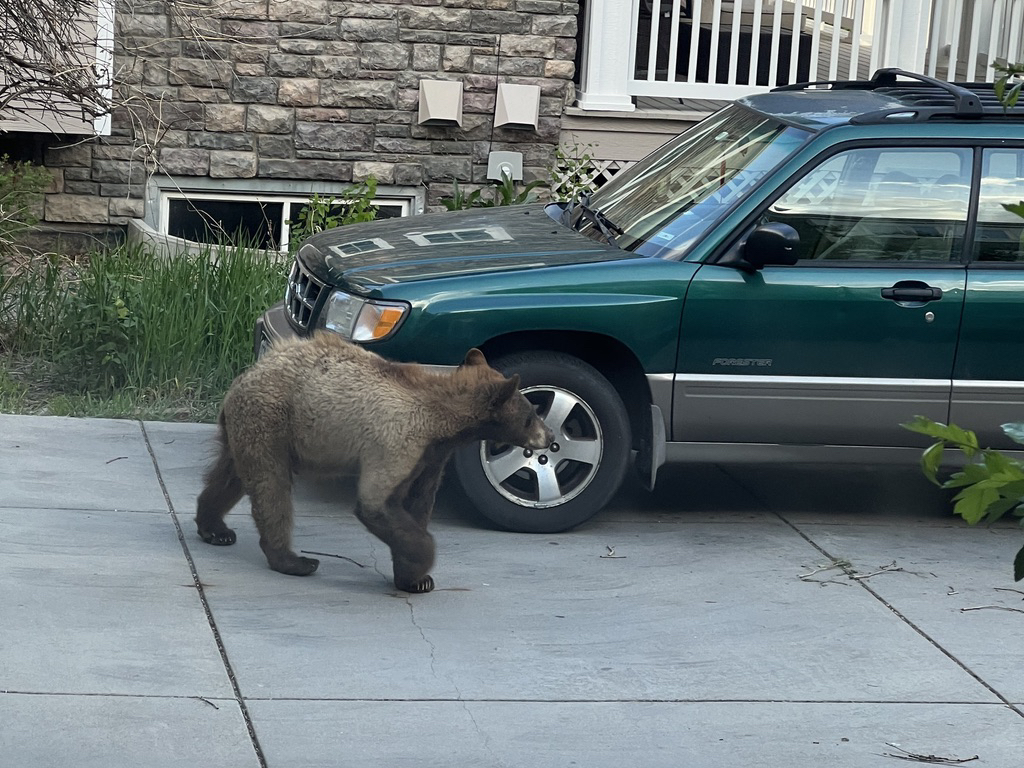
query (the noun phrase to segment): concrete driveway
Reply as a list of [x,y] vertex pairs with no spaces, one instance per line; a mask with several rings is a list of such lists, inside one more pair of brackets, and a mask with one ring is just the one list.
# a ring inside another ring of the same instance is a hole
[[[665,767],[891,766],[896,758],[972,760],[969,765],[1017,768],[1024,743],[1024,591],[1012,581],[1011,562],[1024,537],[1018,527],[970,528],[951,515],[943,496],[911,470],[690,467],[664,474],[654,495],[629,487],[596,521],[559,536],[491,532],[458,511],[455,495],[443,494],[433,530],[438,541],[437,592],[413,597],[393,590],[388,551],[352,517],[349,485],[303,483],[297,493],[297,548],[319,554],[321,569],[309,579],[284,576],[268,570],[244,503],[232,516],[239,544],[219,549],[201,543],[191,521],[213,430],[212,426],[0,415],[0,764],[35,768],[379,766]],[[832,564],[843,559],[855,578]]]

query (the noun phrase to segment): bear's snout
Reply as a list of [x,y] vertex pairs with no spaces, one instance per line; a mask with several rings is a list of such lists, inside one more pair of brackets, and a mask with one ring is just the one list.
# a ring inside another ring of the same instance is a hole
[[528,439],[524,447],[538,450],[546,448],[554,442],[555,436],[551,429],[538,417],[529,432]]

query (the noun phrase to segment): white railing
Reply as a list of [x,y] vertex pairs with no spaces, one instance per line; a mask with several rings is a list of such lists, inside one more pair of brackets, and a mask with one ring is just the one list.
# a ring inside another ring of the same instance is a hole
[[593,0],[588,5],[579,105],[585,109],[629,111],[636,96],[702,99],[731,99],[794,82],[865,78],[881,66],[897,66],[949,80],[992,80],[995,60],[1024,60],[1024,0]]
[[1017,62],[1024,58],[1024,0],[944,0],[934,4],[930,21],[931,36],[926,61],[925,73],[945,79],[963,81],[991,81],[994,75],[993,64],[998,60]]

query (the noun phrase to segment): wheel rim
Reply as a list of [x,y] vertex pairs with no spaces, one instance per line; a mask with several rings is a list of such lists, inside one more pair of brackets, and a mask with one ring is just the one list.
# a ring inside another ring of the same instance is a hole
[[504,498],[520,506],[538,509],[548,508],[564,504],[582,493],[593,481],[601,464],[604,444],[600,423],[591,407],[576,394],[563,388],[548,386],[536,386],[521,390],[555,435],[555,441],[548,449],[533,451],[505,443],[481,442],[480,459],[486,479]]

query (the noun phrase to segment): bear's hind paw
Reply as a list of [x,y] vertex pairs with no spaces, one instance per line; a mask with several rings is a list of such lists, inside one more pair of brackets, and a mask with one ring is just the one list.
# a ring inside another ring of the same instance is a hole
[[402,583],[396,583],[396,587],[400,590],[410,593],[417,594],[431,592],[435,586],[433,578],[429,575],[415,581]]

